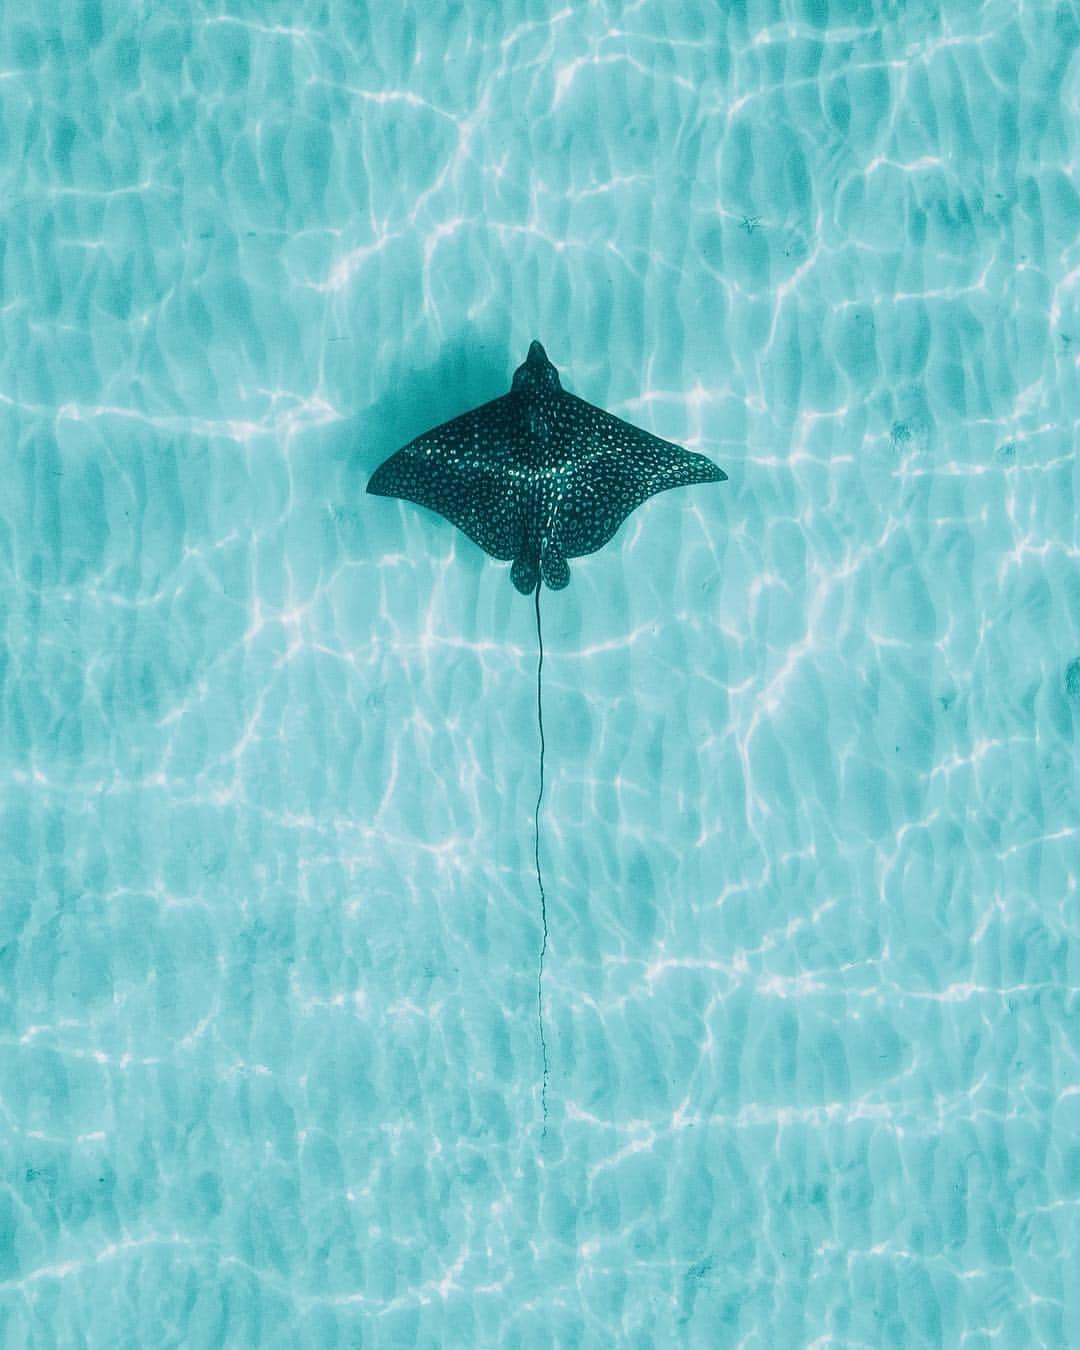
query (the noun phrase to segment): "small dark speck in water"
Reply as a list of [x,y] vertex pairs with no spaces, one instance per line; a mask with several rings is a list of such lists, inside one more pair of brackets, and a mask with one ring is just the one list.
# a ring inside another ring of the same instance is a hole
[[1080,702],[1080,656],[1072,660],[1067,667],[1065,674],[1065,685],[1066,691],[1070,698]]
[[710,1257],[700,1260],[690,1267],[687,1273],[689,1277],[700,1281],[710,1274],[715,1265],[715,1258]]
[[912,433],[910,427],[904,421],[897,421],[893,423],[891,430],[891,438],[894,448],[899,448],[909,443],[912,438]]

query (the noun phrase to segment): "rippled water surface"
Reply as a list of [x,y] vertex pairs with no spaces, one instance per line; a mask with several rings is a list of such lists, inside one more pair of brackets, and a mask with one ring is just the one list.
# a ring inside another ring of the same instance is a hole
[[[15,1347],[1061,1347],[1080,1344],[1080,1091],[1076,730],[1080,712],[1080,551],[1076,523],[1080,329],[1077,10],[1071,3],[558,3],[371,4],[221,0],[188,6],[30,0],[0,24],[0,1180],[0,1345]],[[414,435],[505,389],[535,337],[576,394],[718,461],[730,481],[655,497],[544,606],[547,775],[541,842],[550,929],[545,980],[550,1115],[541,1135],[532,818],[538,773],[533,612],[499,565],[435,515],[363,492],[375,464]]]

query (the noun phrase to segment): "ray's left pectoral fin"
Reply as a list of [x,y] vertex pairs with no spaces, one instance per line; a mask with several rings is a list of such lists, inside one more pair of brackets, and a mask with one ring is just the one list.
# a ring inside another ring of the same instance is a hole
[[464,532],[487,553],[499,559],[513,558],[518,525],[503,448],[514,426],[504,396],[416,438],[381,464],[370,479],[366,490],[371,494],[405,499],[437,512]]

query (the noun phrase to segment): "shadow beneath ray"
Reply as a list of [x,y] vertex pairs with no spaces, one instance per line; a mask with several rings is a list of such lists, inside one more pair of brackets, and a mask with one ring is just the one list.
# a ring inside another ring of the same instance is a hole
[[[508,392],[513,365],[505,339],[464,329],[444,341],[435,360],[422,366],[405,351],[397,352],[384,367],[379,381],[386,392],[355,415],[335,424],[328,434],[326,449],[329,462],[337,467],[338,488],[333,513],[347,551],[357,557],[370,547],[367,528],[369,499],[365,500],[367,483],[379,463],[423,433],[481,404]],[[400,531],[399,512],[380,512],[378,531]]]
[[383,459],[422,433],[508,391],[513,367],[505,342],[464,332],[445,341],[435,362],[420,367],[404,353],[387,367],[385,378],[385,393],[347,423],[350,441],[348,461],[350,475],[359,474],[365,480]]

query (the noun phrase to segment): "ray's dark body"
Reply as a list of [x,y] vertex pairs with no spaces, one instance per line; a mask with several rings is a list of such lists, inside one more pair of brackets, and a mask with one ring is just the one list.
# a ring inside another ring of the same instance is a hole
[[540,813],[544,790],[545,745],[541,688],[544,654],[541,626],[541,581],[553,590],[567,586],[570,576],[567,558],[589,554],[606,544],[629,513],[654,493],[676,486],[725,480],[726,476],[713,462],[647,433],[566,392],[539,342],[532,342],[526,361],[515,372],[510,392],[416,438],[380,465],[367,485],[371,494],[407,499],[440,513],[495,558],[512,561],[511,579],[520,592],[534,595],[538,647],[536,707],[540,740],[539,783],[534,813],[535,865],[542,935],[537,962],[536,1001],[542,1062],[541,1105],[546,1134],[549,1059],[544,1020],[543,977],[548,941],[547,902],[541,867]]
[[377,468],[368,485],[371,494],[408,499],[440,513],[494,558],[513,561],[512,582],[522,594],[534,592],[540,579],[553,590],[565,587],[571,577],[566,559],[592,553],[609,541],[627,515],[651,495],[671,487],[724,480],[727,476],[711,461],[645,432],[565,391],[540,342],[532,342],[526,361],[516,370],[510,392],[416,438]]

